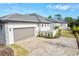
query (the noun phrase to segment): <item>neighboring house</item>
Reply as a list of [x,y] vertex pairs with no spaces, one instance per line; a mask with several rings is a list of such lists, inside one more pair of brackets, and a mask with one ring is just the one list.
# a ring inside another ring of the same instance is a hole
[[50,28],[53,30],[55,30],[55,26],[60,26],[61,25],[59,21],[57,20],[51,19],[53,20],[50,20],[51,23]]
[[66,21],[62,20],[60,21],[61,25],[61,29],[68,29],[68,25]]
[[10,14],[5,16],[4,16],[0,18],[0,43],[3,44],[8,45],[9,44],[13,44],[13,43],[18,41],[21,40],[25,39],[30,37],[37,36],[39,31],[48,31],[50,28],[50,23],[45,17],[35,14],[28,14],[24,15],[20,14]]
[[54,19],[50,20],[51,22],[51,27],[50,25],[51,29],[56,29],[53,27],[58,26],[62,29],[67,29],[68,28],[67,23],[63,20],[58,21],[60,20],[55,20]]

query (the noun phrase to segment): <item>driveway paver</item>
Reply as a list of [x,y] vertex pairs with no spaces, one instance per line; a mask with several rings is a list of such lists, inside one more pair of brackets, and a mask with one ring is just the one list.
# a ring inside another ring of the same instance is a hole
[[25,48],[26,50],[27,48],[29,52],[29,56],[60,56],[58,55],[63,56],[68,56],[66,55],[70,56],[74,56],[79,55],[79,50],[78,52],[76,40],[75,38],[70,38],[62,37],[55,39],[50,39],[39,37],[33,37],[31,38],[30,38],[16,42],[16,44],[17,44]]

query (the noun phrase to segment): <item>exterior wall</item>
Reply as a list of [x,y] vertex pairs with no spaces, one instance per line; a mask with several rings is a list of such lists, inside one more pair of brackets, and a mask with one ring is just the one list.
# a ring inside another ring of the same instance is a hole
[[16,28],[29,27],[35,27],[35,37],[38,33],[38,29],[37,24],[29,23],[18,23],[14,22],[16,23],[6,23],[5,26],[5,33],[6,45],[14,43],[14,36],[13,29]]
[[[25,23],[13,22],[8,22],[10,23],[5,23],[5,35],[6,45],[11,44],[15,43],[14,42],[14,34],[13,29],[16,28],[29,27],[35,27],[35,36],[37,36],[40,29],[40,31],[46,31],[50,30],[50,24],[43,24],[30,23]],[[43,25],[43,27],[41,26]]]
[[46,31],[50,30],[50,24],[40,24],[39,26],[39,30],[42,31]]
[[4,44],[4,46],[6,42],[5,39],[5,33],[4,28],[4,24],[0,24],[0,44]]

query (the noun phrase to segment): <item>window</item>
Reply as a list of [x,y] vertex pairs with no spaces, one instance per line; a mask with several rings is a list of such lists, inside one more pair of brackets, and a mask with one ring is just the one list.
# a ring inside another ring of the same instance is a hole
[[45,26],[46,28],[46,23]]
[[11,27],[10,30],[11,32]]
[[0,30],[2,30],[2,25],[0,25]]
[[43,25],[42,26],[43,28]]

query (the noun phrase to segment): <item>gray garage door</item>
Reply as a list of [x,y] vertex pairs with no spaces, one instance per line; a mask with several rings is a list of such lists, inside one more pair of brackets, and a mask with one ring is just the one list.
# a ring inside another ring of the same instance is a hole
[[34,35],[34,27],[30,27],[26,28],[15,28],[14,31],[14,41],[17,41],[29,38],[29,37],[33,37]]

